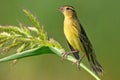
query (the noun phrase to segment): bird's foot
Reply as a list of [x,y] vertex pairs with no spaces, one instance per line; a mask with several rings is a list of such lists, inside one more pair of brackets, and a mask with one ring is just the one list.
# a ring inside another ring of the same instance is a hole
[[84,57],[85,57],[85,53],[80,59],[75,62],[77,65],[77,67],[80,71],[80,64]]
[[80,71],[80,64],[82,60],[83,59],[80,59],[76,61],[77,67]]
[[62,53],[62,61],[64,59],[69,55],[73,53],[77,52],[79,51],[69,51],[71,52],[66,52]]
[[77,59],[74,63],[73,61],[73,64],[76,64],[78,69],[80,70],[80,64],[82,60],[80,58],[78,61]]
[[63,60],[71,53],[67,52],[63,52],[65,53],[62,53],[62,60]]

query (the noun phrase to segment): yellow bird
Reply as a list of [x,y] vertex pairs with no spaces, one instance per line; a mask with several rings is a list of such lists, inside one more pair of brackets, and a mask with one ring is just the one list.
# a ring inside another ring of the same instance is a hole
[[[85,57],[83,56],[87,56],[88,61],[93,71],[97,74],[101,74],[103,72],[103,68],[102,67],[97,60],[96,56],[90,41],[89,40],[82,26],[77,17],[77,15],[74,8],[71,6],[62,6],[64,7],[60,7],[59,10],[63,13],[64,17],[64,33],[67,40],[69,46],[71,50],[71,52],[69,52],[63,53],[63,57],[64,57],[70,54],[71,53],[73,53],[74,56],[77,60],[77,65],[79,69],[80,65],[81,60]],[[79,53],[79,52],[83,53],[83,54],[80,58]]]

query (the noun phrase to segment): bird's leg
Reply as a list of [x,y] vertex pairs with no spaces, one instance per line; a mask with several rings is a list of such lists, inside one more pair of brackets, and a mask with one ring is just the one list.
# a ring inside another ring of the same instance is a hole
[[75,62],[77,64],[77,68],[80,69],[80,64],[82,60],[85,56],[85,54],[83,54],[83,55],[80,59]]
[[79,52],[75,50],[76,51],[71,51],[62,53],[62,60],[69,55],[73,53]]

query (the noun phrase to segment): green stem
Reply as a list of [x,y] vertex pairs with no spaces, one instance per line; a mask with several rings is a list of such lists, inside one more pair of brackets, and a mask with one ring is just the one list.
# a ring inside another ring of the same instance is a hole
[[[97,80],[101,80],[98,76],[89,69],[82,63],[80,63],[80,66],[92,76]],[[56,53],[60,56],[63,57],[61,55],[62,51],[56,48],[50,47],[51,50]],[[76,59],[71,56],[68,55],[66,59],[72,62],[76,62]]]
[[[55,47],[45,46],[40,46],[42,47],[35,48],[30,50],[24,51],[20,53],[14,54],[0,59],[0,63],[3,62],[12,60],[19,59],[32,56],[44,54],[53,54],[53,53],[58,55],[58,56],[62,57],[63,50],[61,50]],[[80,63],[80,66],[92,76],[97,80],[102,80],[96,75],[82,63]],[[73,57],[69,55],[68,55],[66,59],[74,63],[75,61],[76,63],[76,59]]]

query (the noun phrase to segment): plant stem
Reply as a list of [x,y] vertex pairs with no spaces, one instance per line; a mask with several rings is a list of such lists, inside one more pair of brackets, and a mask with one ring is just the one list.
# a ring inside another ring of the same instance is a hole
[[[101,80],[98,76],[89,69],[82,63],[80,63],[80,66],[92,76],[97,80]],[[56,53],[60,56],[62,57],[61,53],[64,53],[62,51],[54,47],[55,48],[51,47],[50,48],[51,50]],[[76,63],[76,59],[69,55],[68,55],[66,59],[74,63],[75,61]]]

